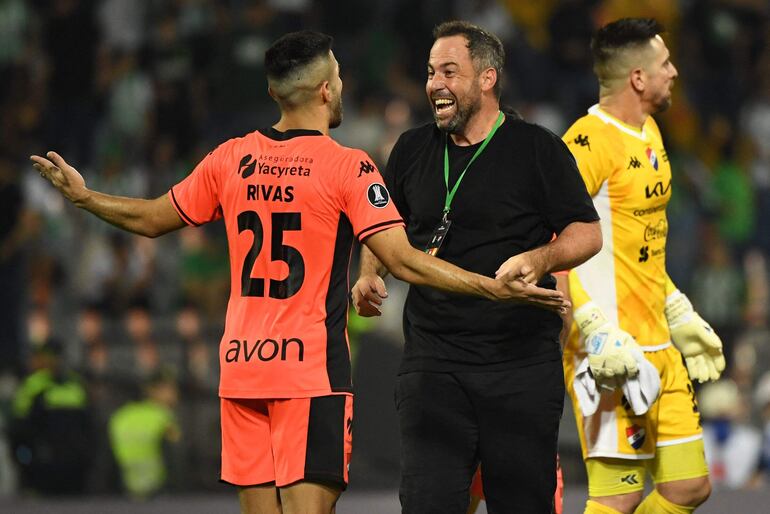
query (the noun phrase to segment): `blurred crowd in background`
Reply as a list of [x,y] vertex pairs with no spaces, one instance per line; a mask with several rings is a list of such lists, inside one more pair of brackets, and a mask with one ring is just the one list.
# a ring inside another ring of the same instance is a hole
[[[472,21],[499,35],[508,52],[502,102],[560,135],[597,100],[598,87],[591,69],[590,36],[599,25],[624,16],[654,16],[668,28],[665,38],[679,72],[671,109],[658,117],[674,173],[672,201],[668,209],[668,267],[671,276],[724,341],[729,366],[719,383],[698,388],[713,479],[717,487],[760,487],[770,480],[770,99],[770,4],[765,0],[372,0],[0,0],[0,494],[125,492],[141,498],[164,490],[216,488],[218,457],[217,349],[229,289],[229,267],[223,225],[188,228],[155,241],[125,234],[67,204],[29,165],[28,155],[55,149],[82,172],[90,188],[118,195],[152,197],[162,195],[219,142],[274,123],[279,113],[267,93],[263,62],[265,48],[286,31],[312,28],[332,34],[344,84],[344,123],[331,134],[344,145],[364,148],[382,168],[399,133],[431,119],[424,86],[432,26],[453,17]],[[353,320],[358,351],[370,341],[399,347],[400,312],[389,321]]]

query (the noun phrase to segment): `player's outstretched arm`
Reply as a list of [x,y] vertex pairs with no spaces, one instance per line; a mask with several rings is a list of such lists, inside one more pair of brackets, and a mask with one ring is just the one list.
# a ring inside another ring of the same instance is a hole
[[402,227],[396,227],[377,232],[363,242],[396,278],[417,285],[425,285],[446,291],[478,296],[490,299],[539,306],[558,313],[569,306],[565,301],[561,292],[538,287],[520,280],[507,281],[494,279],[466,271],[452,264],[419,251],[411,246]]
[[30,157],[34,168],[69,200],[75,205],[124,230],[149,237],[156,237],[185,226],[184,222],[177,214],[166,194],[153,200],[131,198],[109,195],[90,190],[86,186],[82,175],[55,152],[51,151],[44,157],[34,155]]
[[359,315],[364,317],[381,316],[380,306],[388,295],[383,278],[387,275],[388,270],[372,252],[364,245],[361,249],[359,277],[351,291],[351,296],[354,307]]
[[594,222],[573,222],[566,226],[559,235],[549,243],[541,247],[513,256],[502,264],[495,274],[499,278],[506,278],[510,280],[520,278],[529,283],[535,283],[546,273],[567,270],[579,265],[591,258],[601,250],[602,244],[601,228],[598,221]]

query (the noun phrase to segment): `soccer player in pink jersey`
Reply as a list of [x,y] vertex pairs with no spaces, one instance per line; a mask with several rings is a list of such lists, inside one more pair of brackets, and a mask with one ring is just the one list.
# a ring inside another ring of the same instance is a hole
[[352,436],[352,384],[346,327],[348,303],[348,263],[355,240],[363,243],[400,279],[449,291],[538,306],[553,311],[564,311],[563,294],[518,280],[502,281],[466,271],[410,247],[399,215],[376,167],[363,151],[343,147],[329,137],[329,130],[342,122],[341,81],[330,37],[310,30],[284,35],[267,50],[265,60],[270,94],[280,107],[281,119],[270,127],[227,141],[208,154],[189,175],[166,194],[153,200],[116,197],[87,189],[81,175],[54,152],[31,157],[35,168],[74,204],[123,229],[152,238],[183,227],[224,219],[227,233],[231,268],[231,292],[220,350],[220,385],[222,436],[222,480],[238,486],[242,513],[331,513],[347,482]]

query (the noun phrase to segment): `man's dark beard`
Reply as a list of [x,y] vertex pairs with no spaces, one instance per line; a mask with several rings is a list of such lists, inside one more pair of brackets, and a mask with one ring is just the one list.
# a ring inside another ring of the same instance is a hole
[[332,129],[339,127],[343,119],[343,109],[341,97],[338,102],[331,110],[331,116],[329,124],[329,128]]
[[664,112],[665,111],[671,106],[671,97],[668,97],[655,105],[655,114]]
[[436,117],[436,123],[440,130],[450,134],[456,134],[463,131],[468,121],[475,113],[479,111],[481,102],[480,95],[479,95],[463,106],[457,99],[457,113],[449,121],[445,126],[439,125],[439,121]]

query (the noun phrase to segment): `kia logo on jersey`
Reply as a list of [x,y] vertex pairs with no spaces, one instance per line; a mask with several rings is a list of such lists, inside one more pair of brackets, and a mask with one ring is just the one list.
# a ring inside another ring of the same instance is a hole
[[371,205],[377,208],[383,208],[388,205],[389,201],[389,194],[385,186],[379,183],[374,183],[369,186],[367,192],[368,200]]
[[658,169],[658,160],[656,155],[653,149],[651,148],[647,148],[646,153],[647,156],[654,169],[657,171]]
[[671,186],[671,181],[669,181],[667,185],[664,186],[662,182],[658,181],[651,190],[648,184],[645,188],[645,195],[647,199],[654,197],[663,196],[667,194]]
[[643,445],[645,438],[646,433],[644,428],[638,426],[634,424],[626,428],[626,433],[627,439],[630,445],[637,451]]

